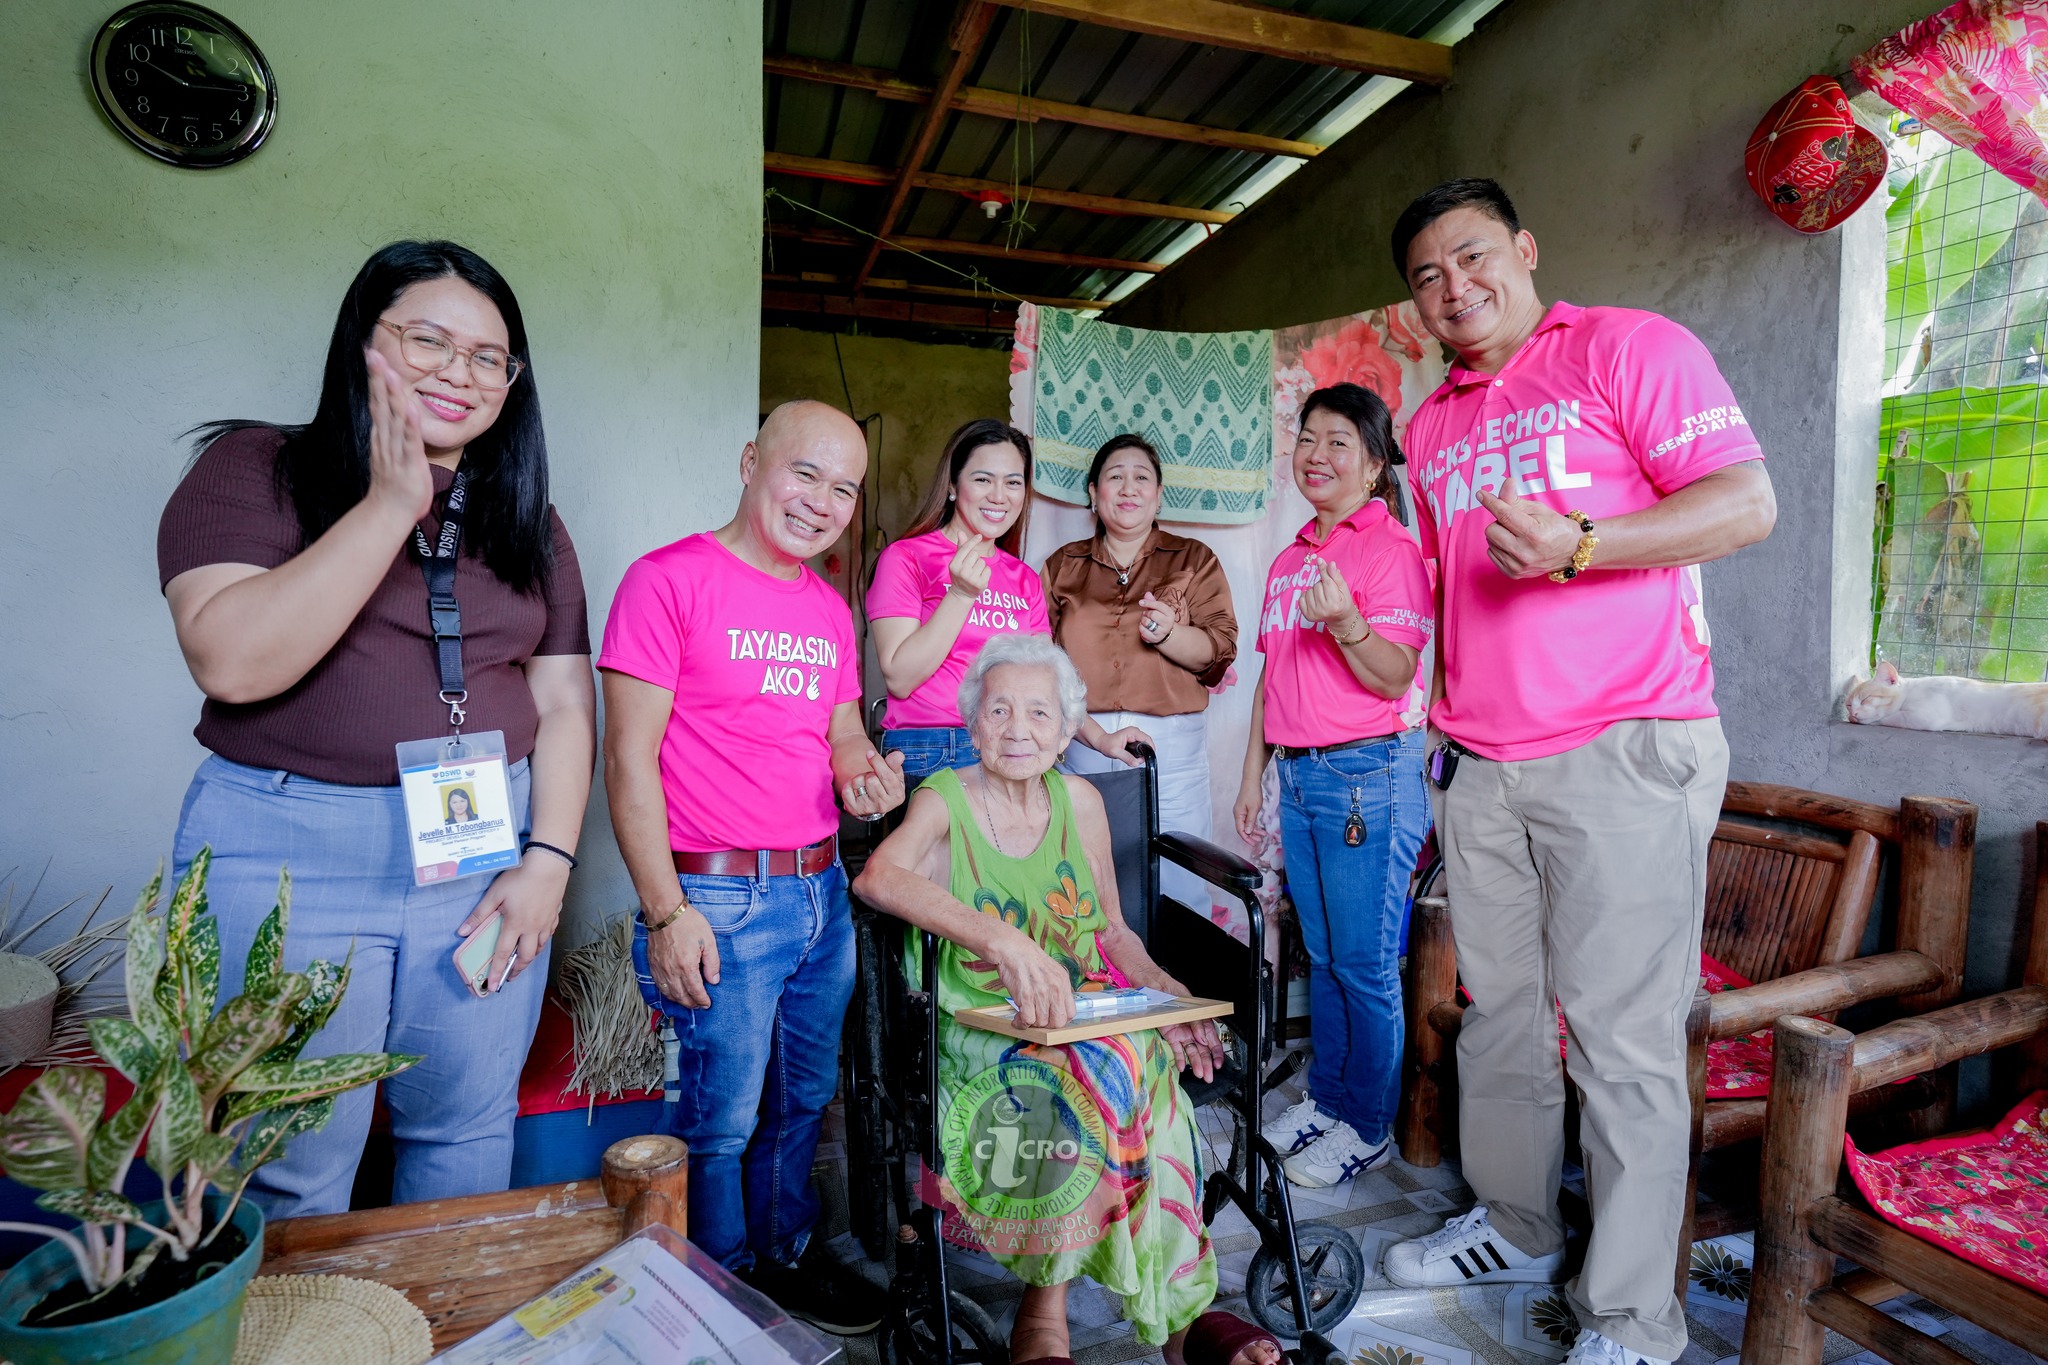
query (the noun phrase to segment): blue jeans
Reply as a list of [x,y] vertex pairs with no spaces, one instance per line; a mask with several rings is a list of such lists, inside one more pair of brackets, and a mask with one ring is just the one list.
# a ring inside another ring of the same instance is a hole
[[[1423,773],[1424,735],[1417,730],[1353,749],[1280,760],[1280,822],[1287,882],[1311,965],[1310,1008],[1313,1055],[1306,1082],[1321,1114],[1348,1122],[1368,1144],[1386,1139],[1396,1113],[1404,1035],[1398,956],[1409,883],[1430,818]],[[1344,841],[1345,827],[1354,808],[1364,824],[1364,838],[1355,848]]]
[[900,750],[905,754],[904,773],[907,789],[912,789],[927,776],[942,769],[970,766],[978,761],[978,752],[967,729],[963,727],[907,727],[883,730],[882,748],[884,755],[893,750]]
[[837,1090],[840,1035],[855,982],[855,951],[845,871],[838,864],[816,875],[768,877],[681,875],[680,888],[715,931],[721,980],[707,987],[712,1004],[693,1010],[663,997],[648,968],[646,927],[636,922],[633,951],[642,996],[670,1018],[678,1038],[679,1091],[671,1130],[689,1145],[689,1236],[728,1269],[741,1269],[764,1257],[789,1266],[801,1255],[821,1208],[810,1178],[823,1114]]
[[[174,875],[182,875],[203,844],[214,848],[207,893],[221,936],[221,1003],[241,992],[248,949],[276,899],[280,866],[289,865],[293,900],[284,947],[284,966],[302,971],[313,958],[350,963],[350,983],[336,1012],[303,1055],[386,1051],[423,1055],[420,1064],[383,1082],[395,1151],[394,1201],[402,1203],[505,1190],[510,1178],[518,1081],[536,1028],[548,973],[546,953],[487,999],[473,996],[451,961],[459,926],[483,896],[492,878],[479,876],[415,887],[399,787],[328,785],[281,771],[255,769],[212,756],[201,764],[186,795],[174,846]],[[284,1157],[258,1169],[250,1192],[270,1218],[346,1211],[373,1112],[375,1087],[364,1086],[337,1096],[335,1115],[323,1130],[293,1138]],[[521,838],[527,833],[530,778],[524,759],[510,769]]]

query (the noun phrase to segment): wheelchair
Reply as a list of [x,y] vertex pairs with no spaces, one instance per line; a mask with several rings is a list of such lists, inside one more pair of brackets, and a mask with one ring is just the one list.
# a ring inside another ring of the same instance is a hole
[[[1241,857],[1192,836],[1157,831],[1157,765],[1149,748],[1134,746],[1145,766],[1088,776],[1108,808],[1115,871],[1124,916],[1156,961],[1197,995],[1231,1001],[1229,1063],[1208,1085],[1183,1074],[1184,1089],[1195,1106],[1220,1105],[1229,1113],[1233,1136],[1229,1159],[1206,1180],[1201,1218],[1210,1225],[1226,1202],[1242,1210],[1261,1242],[1246,1277],[1250,1311],[1267,1331],[1301,1342],[1289,1358],[1301,1365],[1343,1361],[1325,1335],[1353,1309],[1365,1281],[1362,1253],[1346,1231],[1326,1223],[1296,1223],[1279,1153],[1260,1135],[1261,1099],[1300,1067],[1300,1052],[1274,1060],[1283,999],[1264,954],[1266,926],[1255,893],[1262,874]],[[937,936],[923,932],[922,980],[906,980],[904,945],[910,927],[854,900],[859,979],[848,1019],[845,1080],[847,1173],[851,1229],[870,1259],[894,1264],[883,1331],[887,1356],[901,1365],[1010,1365],[1006,1342],[991,1317],[971,1298],[949,1286],[944,1255],[946,1211],[919,1200],[912,1161],[933,1172],[944,1168],[938,1142]],[[1194,873],[1242,903],[1251,931],[1247,946],[1207,917],[1158,893],[1161,860]]]

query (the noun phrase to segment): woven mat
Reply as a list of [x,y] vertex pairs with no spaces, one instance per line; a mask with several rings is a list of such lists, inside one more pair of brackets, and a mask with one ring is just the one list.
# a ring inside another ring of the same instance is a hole
[[247,1292],[233,1365],[422,1365],[433,1353],[431,1334],[425,1316],[400,1292],[375,1282],[339,1276],[298,1275],[260,1277],[252,1281]]

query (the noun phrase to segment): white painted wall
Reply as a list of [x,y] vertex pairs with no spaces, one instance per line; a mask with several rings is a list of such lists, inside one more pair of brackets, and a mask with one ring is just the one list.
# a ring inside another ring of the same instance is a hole
[[[555,497],[583,558],[595,637],[624,566],[646,549],[725,520],[737,488],[737,455],[753,428],[759,351],[760,7],[745,0],[609,0],[570,7],[534,0],[430,6],[398,0],[215,0],[271,58],[281,113],[268,144],[225,171],[189,172],[155,162],[121,141],[98,112],[86,79],[88,45],[115,1],[12,0],[0,57],[0,119],[9,147],[0,182],[0,799],[0,870],[17,867],[16,903],[47,864],[39,905],[112,886],[125,902],[169,848],[183,790],[203,752],[190,736],[201,697],[183,667],[155,578],[157,515],[188,459],[179,432],[221,416],[301,420],[310,413],[340,294],[369,251],[399,236],[450,236],[483,253],[512,281],[526,314],[552,451]],[[605,821],[599,792],[572,891],[572,919],[632,903]]]

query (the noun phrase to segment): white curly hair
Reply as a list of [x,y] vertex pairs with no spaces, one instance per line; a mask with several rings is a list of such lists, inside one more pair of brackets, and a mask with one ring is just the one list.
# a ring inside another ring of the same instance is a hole
[[1087,718],[1087,688],[1070,656],[1048,636],[1027,634],[1006,634],[993,637],[985,644],[968,669],[958,689],[957,699],[962,721],[970,727],[982,708],[988,675],[1000,666],[1049,667],[1055,675],[1064,732],[1071,739]]

